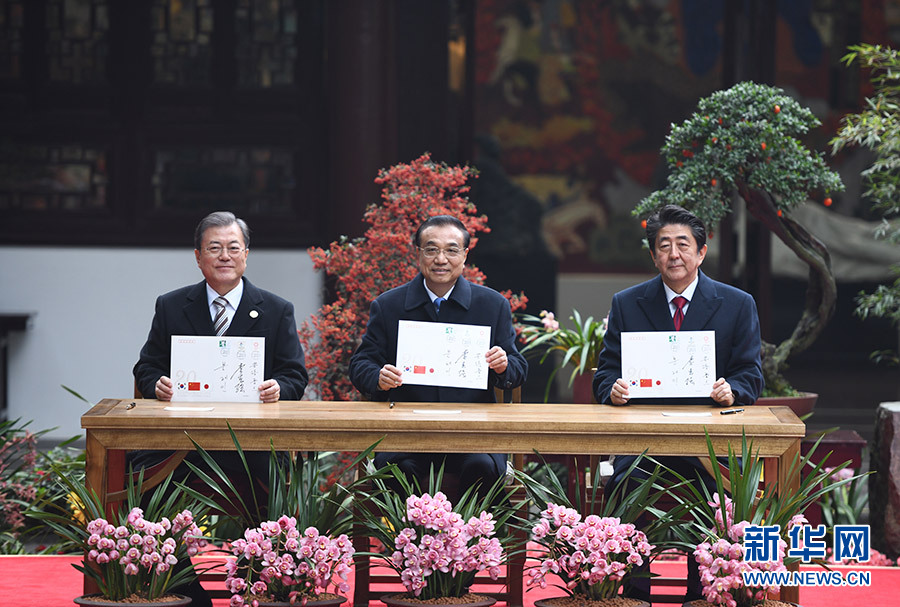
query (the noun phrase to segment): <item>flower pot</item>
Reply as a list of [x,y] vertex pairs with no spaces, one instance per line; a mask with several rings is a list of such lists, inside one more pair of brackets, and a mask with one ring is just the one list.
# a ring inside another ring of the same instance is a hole
[[[346,602],[347,598],[339,595],[328,593],[324,593],[317,598],[308,600],[306,606],[325,607],[336,607]],[[300,603],[299,599],[293,606],[287,601],[270,601],[258,600],[259,607],[298,607]]]
[[103,598],[101,594],[94,594],[84,595],[73,599],[74,603],[87,607],[109,607],[112,605],[121,605],[129,607],[185,607],[191,604],[192,600],[191,598],[178,594],[170,593],[156,599],[143,602],[125,602],[113,601]]
[[449,598],[446,597],[432,600],[411,598],[405,593],[393,593],[382,596],[381,600],[388,607],[422,607],[422,605],[439,605],[442,607],[452,607],[456,606],[465,607],[490,607],[496,603],[496,599],[483,595],[470,593],[458,598],[459,603],[451,603]]
[[790,407],[798,417],[812,413],[818,397],[818,393],[802,392],[800,396],[794,397],[787,396],[783,397],[760,397],[753,405],[772,406],[786,406]]
[[591,600],[581,595],[553,597],[545,599],[540,599],[535,601],[535,607],[603,607],[608,605],[618,607],[650,607],[650,603],[641,600],[622,597],[616,597],[612,599]]

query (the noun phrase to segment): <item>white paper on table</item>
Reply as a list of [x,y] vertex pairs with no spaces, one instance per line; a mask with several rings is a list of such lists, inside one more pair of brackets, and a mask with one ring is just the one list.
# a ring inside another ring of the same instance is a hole
[[396,367],[401,371],[403,384],[482,389],[487,389],[489,370],[485,355],[490,348],[491,327],[487,326],[399,320]]
[[171,343],[171,376],[174,386],[173,402],[260,402],[258,387],[265,379],[265,337],[195,336],[173,335]]
[[430,409],[426,410],[418,409],[413,409],[413,414],[426,415],[458,415],[462,413],[462,410],[457,409],[455,410],[448,410]]
[[629,398],[684,397],[708,397],[716,378],[715,331],[694,331],[658,332],[621,332],[621,345],[622,377],[628,384]]
[[183,406],[166,406],[163,410],[170,411],[213,411],[215,407],[205,407]]

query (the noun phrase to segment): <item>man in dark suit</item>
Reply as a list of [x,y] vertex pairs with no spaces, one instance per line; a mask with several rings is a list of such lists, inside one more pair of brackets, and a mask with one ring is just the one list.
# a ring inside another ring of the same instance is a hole
[[[608,328],[592,385],[597,402],[615,405],[639,404],[648,400],[630,398],[628,383],[622,378],[621,359],[621,332],[715,330],[716,364],[716,380],[710,387],[709,397],[697,399],[666,399],[673,404],[710,404],[720,406],[749,405],[755,402],[763,388],[759,323],[755,302],[748,293],[709,278],[699,270],[707,251],[705,226],[697,217],[681,207],[668,205],[647,220],[646,231],[652,259],[661,275],[616,294],[613,298],[608,319]],[[658,460],[687,478],[695,478],[709,486],[712,479],[703,470],[698,458],[663,457]],[[617,456],[614,461],[614,473],[607,486],[610,490],[626,479],[625,474],[635,458],[631,456]],[[692,557],[689,561],[688,600],[702,599],[696,563]],[[649,579],[643,577],[627,588],[633,598],[646,598],[649,594]]]
[[[413,242],[417,249],[417,261],[420,274],[408,283],[384,293],[372,303],[366,332],[350,363],[350,380],[361,393],[370,399],[415,402],[495,402],[493,387],[509,389],[522,385],[526,379],[528,364],[517,349],[509,302],[493,289],[471,283],[462,277],[470,236],[462,222],[453,216],[442,215],[429,218],[417,230]],[[487,390],[404,384],[402,371],[396,367],[398,328],[400,320],[491,326],[491,348],[484,354],[489,373]],[[432,465],[437,469],[443,461],[446,471],[457,473],[460,479],[459,494],[478,482],[483,493],[506,473],[506,456],[502,454],[430,454],[378,453],[375,464],[381,466],[394,461],[407,476],[425,481]]]
[[[268,376],[258,387],[260,400],[265,403],[276,403],[279,399],[299,401],[308,382],[303,353],[297,333],[292,304],[269,292],[259,289],[243,278],[249,251],[249,229],[246,223],[229,212],[214,212],[200,221],[195,232],[195,257],[205,281],[159,296],[149,335],[133,371],[138,391],[146,398],[171,401],[175,388],[170,377],[171,337],[175,335],[227,335],[265,338],[265,370]],[[214,451],[216,461],[238,488],[246,486],[247,482],[268,483],[269,452],[244,453],[250,472],[249,480],[237,452]],[[136,470],[157,464],[169,456],[171,452],[137,451],[129,454],[129,463]],[[211,606],[211,601],[204,589],[196,581],[177,590],[192,597],[195,607]],[[206,466],[195,452],[186,458],[199,467]],[[190,473],[183,463],[175,472],[182,479]]]
[[[308,382],[303,353],[297,334],[292,304],[269,292],[259,289],[243,278],[249,252],[249,230],[245,222],[229,212],[215,212],[202,219],[195,232],[195,258],[205,280],[158,297],[149,335],[133,371],[138,390],[145,397],[168,401],[173,397],[174,386],[170,374],[171,335],[225,335],[265,337],[265,369],[269,377],[259,385],[260,400],[265,403],[300,399]],[[219,330],[213,325],[218,316]]]

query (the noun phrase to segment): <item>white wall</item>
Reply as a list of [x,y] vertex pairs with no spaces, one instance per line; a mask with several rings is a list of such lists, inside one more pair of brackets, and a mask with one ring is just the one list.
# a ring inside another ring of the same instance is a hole
[[576,308],[583,319],[591,315],[596,319],[602,319],[608,315],[613,295],[618,292],[655,276],[656,274],[571,274],[559,274],[557,281],[557,308],[554,312],[558,320],[567,326],[571,327],[572,323],[568,318]]
[[[149,331],[157,295],[202,280],[192,249],[71,248],[67,247],[0,247],[0,312],[29,312],[35,314],[27,331],[11,333],[8,345],[8,418],[32,420],[31,431],[57,427],[48,437],[60,439],[82,434],[79,418],[87,406],[60,387],[63,383],[94,403],[104,398],[129,398],[133,392],[132,368]],[[318,309],[321,299],[321,280],[305,251],[271,250],[251,250],[245,276],[257,286],[280,295],[294,304],[298,325]]]

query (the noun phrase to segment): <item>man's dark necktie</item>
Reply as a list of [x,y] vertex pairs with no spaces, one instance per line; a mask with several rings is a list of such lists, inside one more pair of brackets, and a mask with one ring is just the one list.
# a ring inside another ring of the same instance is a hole
[[675,330],[678,331],[680,330],[684,317],[683,307],[688,303],[688,300],[682,296],[676,296],[672,301],[676,306],[676,310],[673,319]]
[[446,302],[445,298],[439,297],[434,300],[434,304],[437,312],[438,311],[439,312],[441,305],[445,300]]

